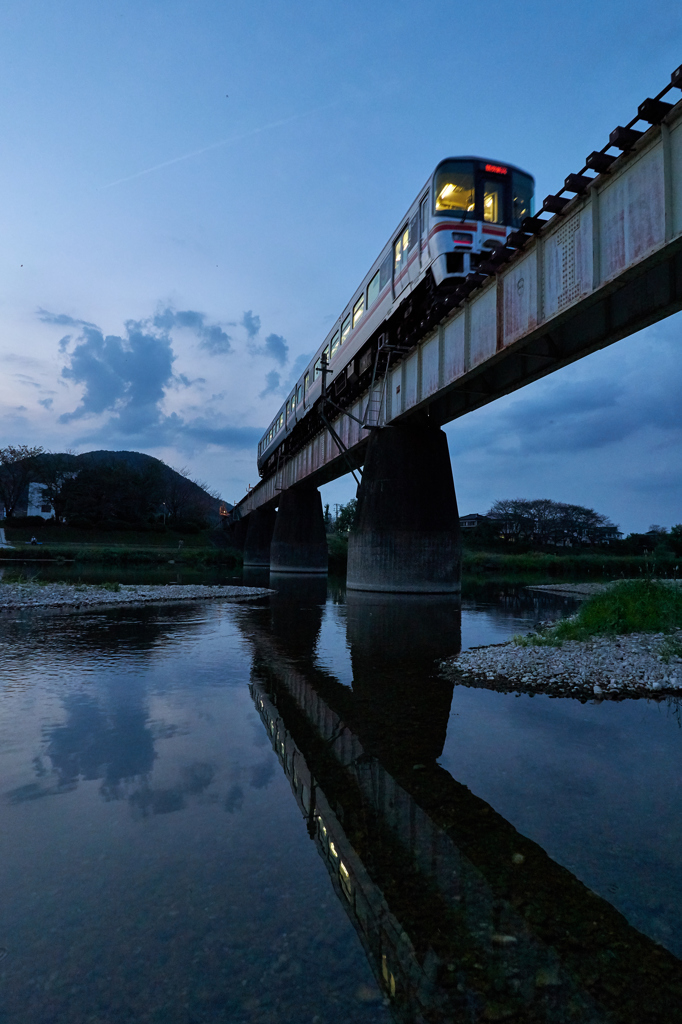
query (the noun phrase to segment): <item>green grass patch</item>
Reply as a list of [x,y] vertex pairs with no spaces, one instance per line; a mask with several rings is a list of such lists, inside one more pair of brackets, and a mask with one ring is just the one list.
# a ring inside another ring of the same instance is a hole
[[564,553],[560,554],[536,551],[516,553],[470,550],[463,548],[463,571],[471,575],[520,576],[527,577],[598,579],[624,577],[677,576],[681,565],[680,557],[672,554],[655,559],[651,556],[614,555],[601,552]]
[[[523,646],[560,646],[564,641],[575,640],[583,641],[597,635],[624,635],[637,632],[650,633],[669,633],[682,627],[682,588],[674,584],[651,580],[622,581],[588,599],[573,617],[565,620],[535,636],[527,637],[516,637],[514,641]],[[668,645],[671,649],[667,657],[677,656],[678,641],[671,638]]]
[[22,560],[27,563],[33,560],[73,561],[79,564],[134,566],[160,566],[170,564],[198,567],[219,566],[229,568],[240,566],[242,562],[241,552],[226,548],[207,547],[191,548],[177,548],[106,546],[71,544],[47,544],[43,546],[27,546],[6,552],[6,558],[0,558],[0,568],[4,561]]

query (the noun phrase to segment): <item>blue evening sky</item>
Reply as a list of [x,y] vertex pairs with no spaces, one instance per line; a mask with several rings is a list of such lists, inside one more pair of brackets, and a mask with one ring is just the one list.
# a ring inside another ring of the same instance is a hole
[[[0,10],[0,273],[1,435],[6,443],[41,444],[51,449],[138,449],[186,467],[234,502],[256,478],[255,444],[305,357],[313,352],[437,161],[448,154],[475,153],[518,164],[535,175],[540,198],[558,187],[648,95],[656,94],[682,59],[682,7],[672,0],[577,0],[569,6],[524,0],[385,2],[174,0],[5,0]],[[547,497],[596,506],[627,530],[682,521],[682,355],[678,315],[447,427],[461,512],[485,511],[496,497]],[[345,500],[355,492],[347,478],[323,489],[325,501]]]

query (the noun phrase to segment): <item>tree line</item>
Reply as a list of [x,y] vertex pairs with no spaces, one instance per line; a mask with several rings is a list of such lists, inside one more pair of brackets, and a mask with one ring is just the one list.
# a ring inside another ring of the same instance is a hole
[[91,453],[79,456],[72,452],[52,453],[41,448],[20,445],[0,448],[0,501],[4,506],[6,519],[15,518],[18,510],[26,503],[29,486],[33,482],[41,484],[43,504],[52,508],[55,522],[81,526],[110,524],[135,525],[158,522],[184,528],[188,526],[205,527],[216,521],[220,502],[219,495],[191,478],[187,470],[173,470],[160,460],[137,453]]
[[618,538],[617,528],[608,517],[588,507],[546,499],[519,499],[501,499],[493,503],[486,515],[505,540],[516,540],[539,546],[554,545],[597,544]]

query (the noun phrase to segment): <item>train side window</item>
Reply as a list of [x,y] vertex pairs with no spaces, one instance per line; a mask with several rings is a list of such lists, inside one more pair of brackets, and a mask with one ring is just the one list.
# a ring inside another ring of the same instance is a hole
[[311,372],[307,371],[304,376],[304,393],[305,391],[306,393],[309,388],[310,382],[310,373]]
[[351,326],[351,318],[350,314],[342,321],[341,332],[341,344],[343,345],[347,339],[350,332]]
[[483,218],[485,222],[494,223],[504,223],[504,200],[503,183],[487,180],[484,183],[483,206]]
[[408,249],[411,250],[418,240],[418,222],[419,218],[417,213],[411,219],[409,227],[409,238]]
[[340,335],[338,331],[334,335],[332,339],[330,348],[331,354],[332,359],[339,347],[340,341]]
[[380,270],[380,279],[379,286],[381,291],[389,283],[390,279],[392,257],[392,253],[390,251],[382,263]]
[[380,271],[377,271],[370,282],[367,289],[367,309],[370,309],[378,298],[380,291]]
[[299,385],[298,387],[297,394],[297,402],[300,404],[303,398],[303,394],[304,390],[303,385]]
[[364,314],[364,306],[365,298],[363,292],[357,300],[353,307],[352,322],[354,328]]
[[279,428],[281,429],[284,423],[284,413],[283,410],[280,414],[279,419]]

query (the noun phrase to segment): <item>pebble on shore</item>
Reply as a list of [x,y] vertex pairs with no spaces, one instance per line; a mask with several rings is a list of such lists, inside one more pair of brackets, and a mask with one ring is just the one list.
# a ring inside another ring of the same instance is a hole
[[104,605],[118,606],[220,599],[237,602],[254,600],[273,593],[271,589],[240,586],[190,584],[186,585],[170,584],[151,585],[123,584],[116,590],[93,584],[81,584],[22,582],[0,583],[0,610],[19,610],[29,608],[62,608],[83,609]]
[[541,693],[557,696],[575,696],[601,699],[629,696],[679,694],[682,690],[682,658],[670,651],[670,642],[682,643],[682,629],[672,634],[635,633],[622,636],[596,636],[587,641],[564,641],[560,647],[521,645],[513,639],[501,644],[471,649],[442,663],[442,672],[450,679],[465,685],[499,690]]

